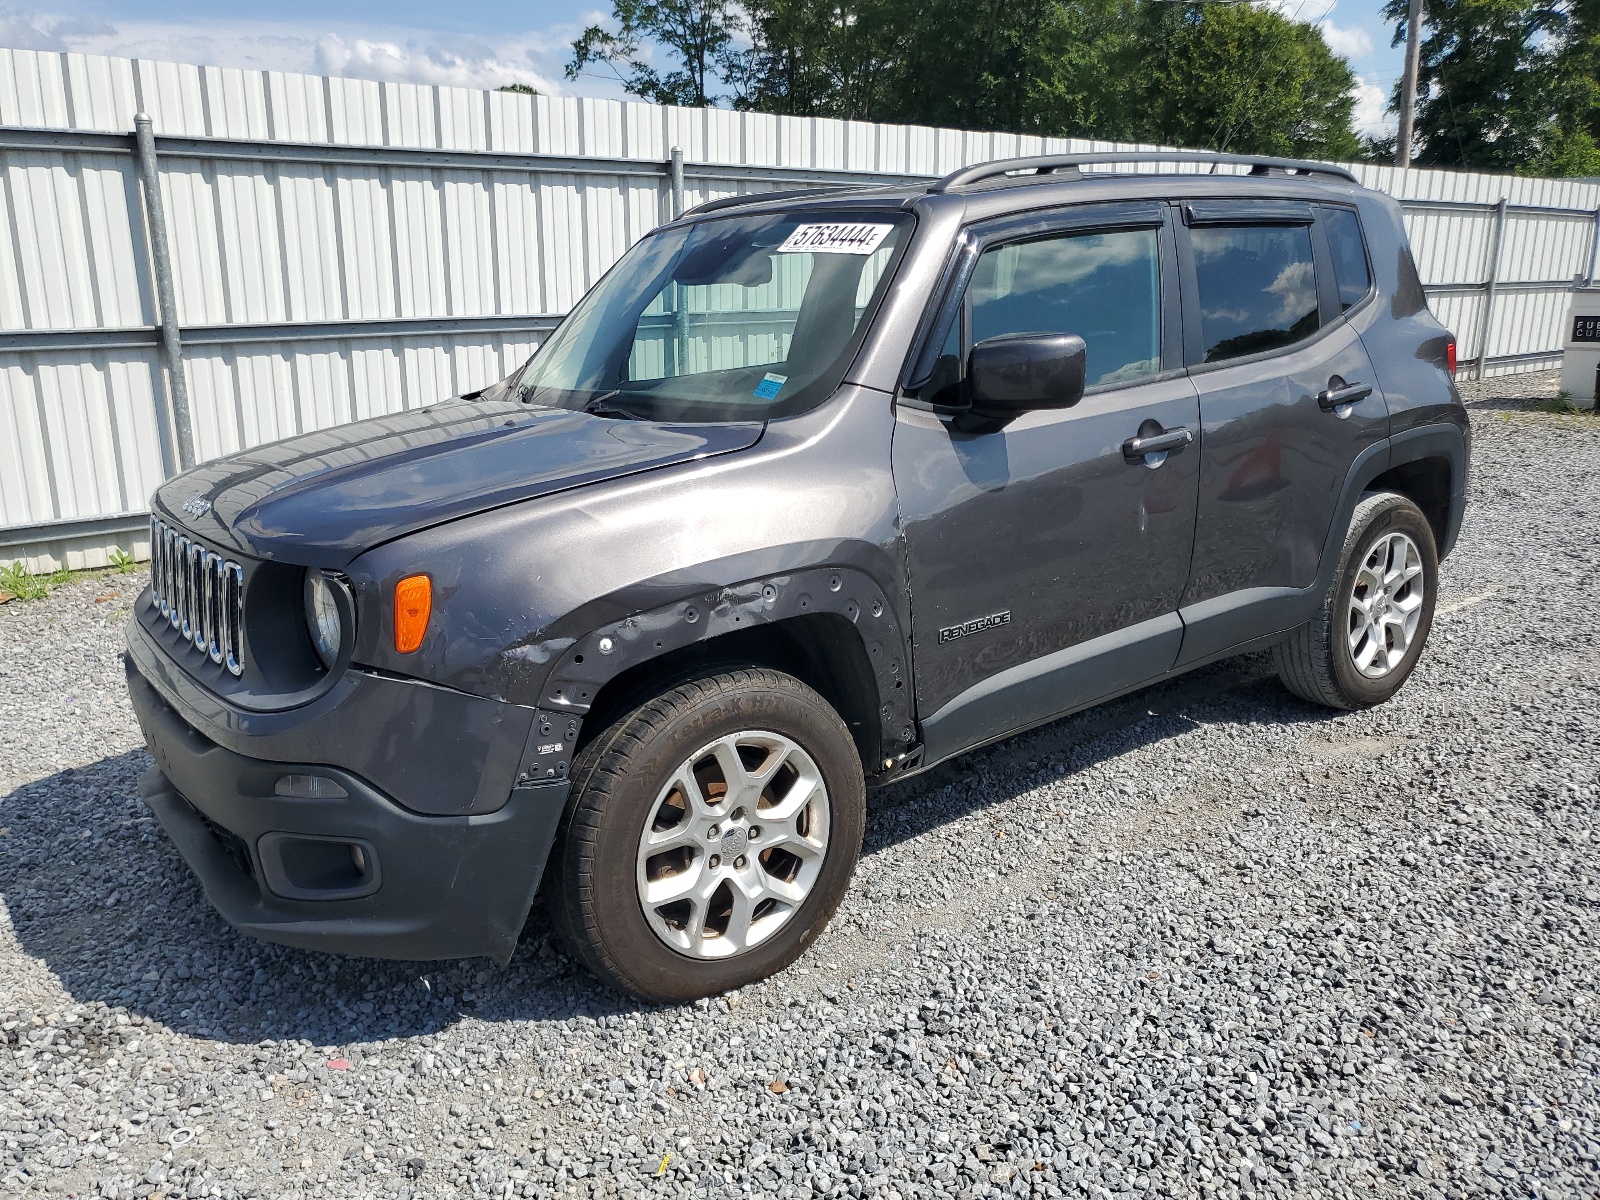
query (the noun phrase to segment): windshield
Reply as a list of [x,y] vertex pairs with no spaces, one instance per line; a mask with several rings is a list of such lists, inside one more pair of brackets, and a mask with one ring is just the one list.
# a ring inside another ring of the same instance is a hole
[[538,351],[515,382],[524,402],[657,421],[758,421],[800,411],[825,399],[842,380],[911,229],[911,217],[900,212],[829,212],[727,217],[664,230],[644,238],[591,290]]

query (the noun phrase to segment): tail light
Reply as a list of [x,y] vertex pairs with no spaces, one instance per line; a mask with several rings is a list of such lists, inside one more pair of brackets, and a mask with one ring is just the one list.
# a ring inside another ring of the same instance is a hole
[[1447,340],[1446,353],[1447,368],[1452,377],[1456,376],[1457,366],[1457,344],[1455,339],[1452,337]]
[[431,614],[431,578],[426,575],[413,575],[400,580],[394,587],[394,645],[397,652],[402,654],[414,652],[422,644]]

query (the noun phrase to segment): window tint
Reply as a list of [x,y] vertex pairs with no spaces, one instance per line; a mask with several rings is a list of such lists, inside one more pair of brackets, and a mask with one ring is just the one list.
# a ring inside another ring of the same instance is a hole
[[1087,348],[1087,385],[1114,383],[1155,375],[1160,369],[1160,269],[1156,229],[1077,234],[990,248],[980,259],[968,288],[972,343],[1010,333],[1066,333],[1082,336]]
[[1310,226],[1261,226],[1257,227],[1202,227],[1189,230],[1195,258],[1205,362],[1213,362],[1262,352],[1292,344],[1314,333],[1320,325]]
[[1331,252],[1342,311],[1347,310],[1362,299],[1370,288],[1371,276],[1358,218],[1352,210],[1338,208],[1324,208],[1323,222]]

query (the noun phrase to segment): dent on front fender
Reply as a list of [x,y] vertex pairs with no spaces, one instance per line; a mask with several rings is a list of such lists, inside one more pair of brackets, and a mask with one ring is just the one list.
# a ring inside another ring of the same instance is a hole
[[909,648],[900,616],[880,585],[865,571],[847,566],[831,565],[749,579],[738,584],[695,591],[684,599],[602,624],[567,643],[545,681],[539,703],[541,710],[585,713],[601,687],[624,672],[666,654],[722,636],[819,615],[838,617],[855,629],[875,682],[878,699],[879,743],[890,758],[914,744],[914,716],[911,705]]
[[[780,606],[834,594],[810,581],[803,588],[774,582],[829,565],[857,572],[865,582],[853,592],[858,614],[878,604],[897,631],[909,628],[889,446],[893,423],[890,396],[848,385],[832,401],[809,413],[773,422],[757,445],[747,450],[575,489],[425,530],[370,551],[352,564],[367,620],[358,650],[362,662],[381,669],[432,680],[463,691],[544,707],[558,667],[574,665],[580,643],[605,627],[615,641],[627,633],[652,650],[657,637],[642,638],[645,626],[721,629],[722,615],[736,629],[768,612],[760,586],[773,586]],[[394,581],[419,571],[433,578],[433,617],[425,644],[413,655],[397,655],[387,634]],[[902,640],[897,655],[903,678],[908,666]],[[580,691],[597,680],[569,676]],[[688,607],[696,607],[696,622],[683,619]]]

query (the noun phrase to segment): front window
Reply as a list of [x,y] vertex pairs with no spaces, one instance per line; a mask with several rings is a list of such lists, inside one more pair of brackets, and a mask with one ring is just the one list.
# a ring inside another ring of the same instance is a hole
[[1078,233],[992,247],[979,260],[968,289],[972,344],[1011,333],[1066,333],[1082,336],[1087,349],[1086,384],[1092,386],[1126,383],[1157,374],[1160,369],[1160,259],[1156,229]]
[[642,240],[590,291],[524,369],[516,385],[528,403],[659,421],[758,421],[803,410],[825,399],[841,382],[912,229],[909,214],[806,212],[726,217],[661,231]]

